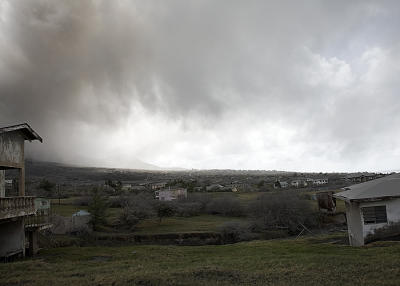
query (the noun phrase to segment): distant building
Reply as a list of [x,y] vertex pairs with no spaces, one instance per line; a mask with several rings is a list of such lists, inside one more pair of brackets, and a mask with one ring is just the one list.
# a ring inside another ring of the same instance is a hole
[[232,190],[232,192],[235,188],[238,191],[245,191],[250,189],[250,185],[248,183],[244,183],[239,181],[234,181],[227,185],[226,184],[226,188],[228,188]]
[[292,180],[291,182],[291,186],[297,188],[302,187],[306,187],[308,185],[305,179],[295,179],[297,180]]
[[167,183],[168,182],[156,182],[148,184],[149,188],[152,190],[158,190],[166,187]]
[[220,191],[224,189],[224,186],[219,184],[211,184],[213,185],[206,186],[206,191]]
[[166,189],[155,191],[155,198],[161,201],[171,201],[179,199],[183,199],[187,198],[187,189],[183,188],[173,188],[175,189],[169,188],[171,189]]
[[274,184],[274,188],[276,189],[283,188],[288,188],[289,186],[288,182],[284,181],[277,180]]
[[346,187],[346,191],[332,195],[337,198],[345,201],[349,241],[352,246],[360,246],[370,241],[400,235],[400,174],[394,174],[377,179]]
[[313,185],[323,185],[328,184],[328,178],[323,178],[321,179],[314,179],[313,181]]
[[359,183],[368,181],[372,180],[385,176],[384,174],[378,173],[380,174],[372,173],[358,173],[354,174],[351,174],[346,176],[344,179],[347,181],[355,183]]

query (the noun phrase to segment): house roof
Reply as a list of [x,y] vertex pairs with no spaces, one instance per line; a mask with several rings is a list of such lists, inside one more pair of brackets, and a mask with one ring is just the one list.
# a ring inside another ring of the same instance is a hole
[[34,140],[38,140],[41,142],[43,142],[43,140],[27,123],[23,123],[23,124],[14,125],[1,128],[0,129],[0,134],[17,131],[18,132],[19,132],[23,135],[25,140],[30,140],[30,141]]
[[341,192],[334,194],[336,198],[348,201],[355,201],[370,200],[395,197],[400,197],[400,173],[396,173],[391,175],[380,178],[362,183],[353,185],[346,188],[350,189],[349,190]]

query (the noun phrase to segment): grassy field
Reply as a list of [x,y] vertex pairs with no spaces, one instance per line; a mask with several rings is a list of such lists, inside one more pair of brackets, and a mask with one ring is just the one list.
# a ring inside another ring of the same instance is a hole
[[200,216],[186,217],[171,217],[163,219],[160,224],[157,218],[144,220],[139,223],[135,232],[137,234],[154,234],[171,233],[194,232],[208,232],[217,231],[218,229],[223,223],[232,221],[237,222],[245,222],[246,218],[231,217],[227,217],[214,215],[198,215]]
[[[200,216],[186,217],[174,217],[164,218],[160,224],[157,218],[145,219],[138,224],[135,233],[138,234],[158,234],[171,233],[194,232],[209,232],[218,231],[219,227],[226,222],[244,222],[248,221],[248,218],[228,217],[217,215],[198,215]],[[79,206],[72,204],[80,197],[75,197],[73,198],[61,199],[61,204],[59,205],[57,200],[52,200],[52,211],[56,214],[68,217],[80,210],[87,210],[88,206]],[[255,200],[259,196],[266,193],[258,192],[239,193],[225,192],[217,192],[208,194],[213,197],[237,197],[245,208],[248,204],[248,203]],[[110,225],[114,225],[114,222],[118,220],[122,209],[120,208],[108,208],[107,213],[107,220]],[[337,205],[338,211],[344,211],[344,203],[341,201],[337,201]],[[315,210],[318,210],[318,206],[317,201],[309,200]]]
[[298,240],[255,241],[230,245],[188,247],[190,246],[140,246],[118,247],[72,247],[43,250],[36,258],[0,265],[0,285],[166,285],[336,285],[400,285],[400,242],[382,242],[359,248],[328,243],[329,239],[334,241],[336,237],[309,238]]

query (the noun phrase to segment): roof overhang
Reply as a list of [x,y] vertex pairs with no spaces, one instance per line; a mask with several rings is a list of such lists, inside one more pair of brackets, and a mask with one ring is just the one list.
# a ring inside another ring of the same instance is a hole
[[23,135],[25,140],[34,141],[32,140],[37,140],[41,142],[43,142],[43,140],[27,123],[23,123],[23,124],[14,125],[1,128],[0,129],[0,134],[11,132],[19,132]]
[[358,203],[363,202],[371,202],[378,201],[389,200],[393,199],[400,198],[400,194],[399,196],[384,196],[378,197],[364,198],[356,199],[350,198],[336,194],[334,194],[333,197],[348,202],[354,202]]

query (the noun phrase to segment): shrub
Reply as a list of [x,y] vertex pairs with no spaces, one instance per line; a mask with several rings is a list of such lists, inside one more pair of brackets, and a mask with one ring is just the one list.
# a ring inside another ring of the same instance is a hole
[[124,197],[119,198],[119,202],[122,207],[122,212],[120,218],[121,223],[130,229],[133,230],[139,221],[148,218],[153,217],[155,214],[154,205],[154,201],[152,197],[145,193],[139,193],[141,194]]
[[281,191],[281,192],[270,194],[263,194],[255,201],[250,204],[248,208],[248,213],[253,216],[256,220],[255,226],[259,228],[258,230],[260,231],[268,229],[287,229],[289,232],[294,233],[305,226],[308,227],[314,227],[318,225],[318,217],[307,200],[301,199],[295,191]]
[[254,239],[258,235],[253,233],[252,233],[250,229],[248,224],[241,223],[237,222],[226,222],[220,226],[219,231],[221,233],[222,239],[224,243],[232,243]]
[[178,216],[187,217],[200,215],[202,211],[202,204],[199,202],[190,202],[184,201],[182,202],[178,202],[174,203],[175,214]]
[[172,204],[171,203],[163,202],[158,202],[156,206],[157,214],[157,215],[159,219],[159,223],[161,223],[162,219],[163,218],[173,216],[175,212],[175,210]]
[[210,214],[218,214],[226,216],[242,216],[243,214],[243,209],[238,199],[230,197],[219,197],[221,198],[216,198],[211,200],[207,205],[206,208],[206,212]]
[[400,236],[400,223],[398,222],[390,222],[389,224],[381,228],[377,229],[375,229],[373,233],[368,234],[366,238],[365,239],[366,242],[371,242],[379,240],[391,239],[395,239],[398,240]]
[[203,193],[193,193],[183,202],[187,202],[198,203],[200,207],[200,211],[203,212],[205,212],[207,205],[211,200],[211,196],[209,194]]

